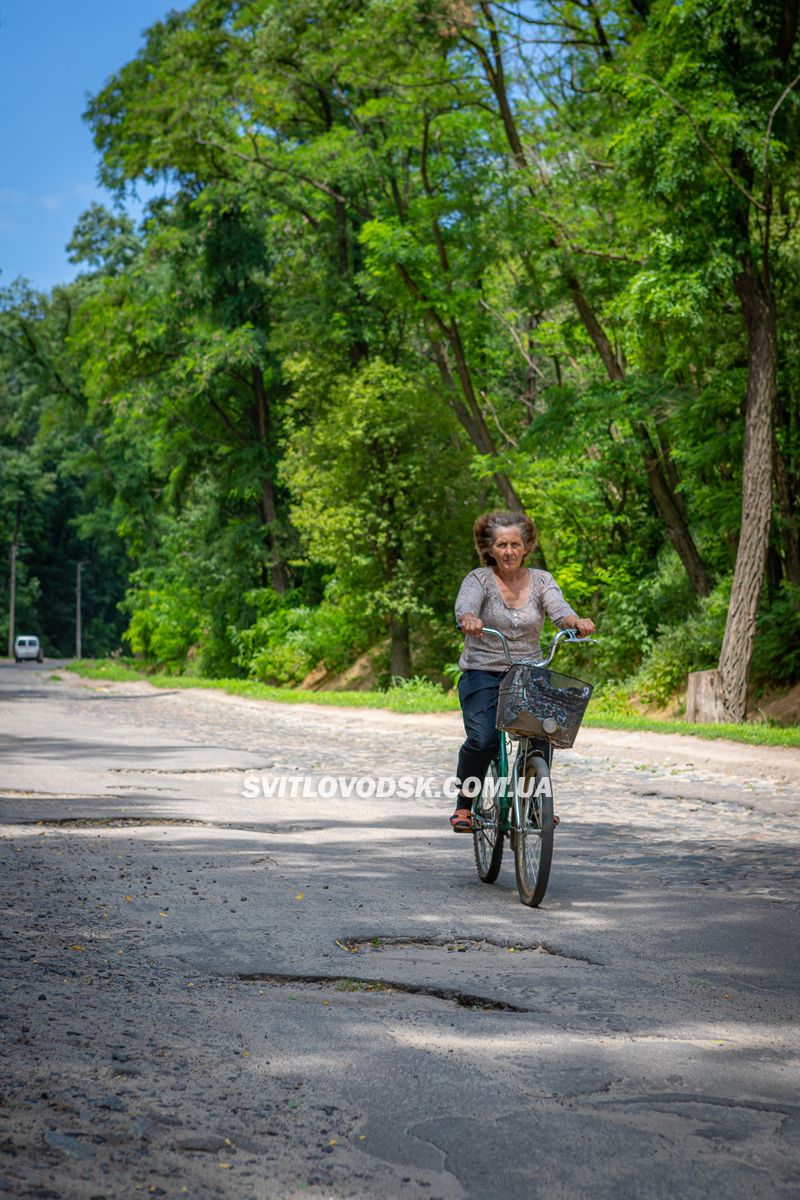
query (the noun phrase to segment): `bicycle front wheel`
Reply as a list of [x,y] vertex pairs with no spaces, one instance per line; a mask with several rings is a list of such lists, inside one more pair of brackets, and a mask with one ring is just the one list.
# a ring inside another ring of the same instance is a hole
[[483,882],[492,883],[497,879],[502,861],[504,842],[502,827],[502,815],[498,797],[498,770],[497,761],[493,760],[489,767],[484,785],[472,808],[473,824],[473,841],[476,866],[479,877]]
[[536,907],[542,902],[548,885],[552,859],[554,826],[552,790],[548,765],[541,755],[529,754],[522,769],[516,776],[517,793],[514,806],[516,828],[513,837],[516,879],[520,901],[527,906]]

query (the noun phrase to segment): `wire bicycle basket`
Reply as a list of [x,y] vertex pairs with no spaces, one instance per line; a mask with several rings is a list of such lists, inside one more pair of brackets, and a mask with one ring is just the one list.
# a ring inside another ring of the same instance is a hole
[[559,748],[569,748],[573,745],[593,690],[591,684],[546,668],[517,663],[509,669],[500,684],[497,709],[496,729],[519,736],[540,738]]

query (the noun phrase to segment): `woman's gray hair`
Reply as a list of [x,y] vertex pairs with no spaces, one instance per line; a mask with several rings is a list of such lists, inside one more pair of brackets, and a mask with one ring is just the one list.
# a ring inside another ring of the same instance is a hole
[[525,549],[525,556],[536,547],[537,539],[535,528],[531,519],[524,512],[512,512],[508,510],[494,510],[480,515],[475,522],[473,529],[475,546],[483,566],[493,566],[497,562],[491,552],[491,547],[499,530],[512,527],[518,527]]

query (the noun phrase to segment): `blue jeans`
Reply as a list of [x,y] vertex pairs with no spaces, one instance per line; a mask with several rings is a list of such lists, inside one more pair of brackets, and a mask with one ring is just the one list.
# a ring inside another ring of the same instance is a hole
[[[475,669],[464,670],[459,681],[458,688],[465,729],[467,737],[460,749],[458,757],[457,774],[460,784],[473,777],[483,781],[489,764],[498,752],[500,735],[496,728],[498,690],[505,673]],[[552,760],[552,747],[545,741],[530,739],[532,748],[543,753],[549,766]],[[471,807],[471,799],[459,796],[456,807]]]

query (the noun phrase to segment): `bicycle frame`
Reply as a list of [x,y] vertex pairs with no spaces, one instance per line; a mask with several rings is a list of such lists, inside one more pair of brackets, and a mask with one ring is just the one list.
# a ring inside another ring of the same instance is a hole
[[[526,765],[529,754],[542,754],[540,750],[530,748],[530,742],[535,739],[519,736],[519,746],[511,775],[508,770],[511,736],[501,731],[499,750],[493,761],[499,783],[505,780],[505,787],[501,787],[498,802],[500,817],[500,836],[510,833],[526,833],[523,819],[522,804],[527,798],[520,795],[519,781],[520,771]],[[530,666],[547,667],[553,660],[560,643],[565,640],[571,643],[591,642],[596,639],[579,637],[571,627],[558,632],[551,641],[547,654],[541,661],[531,661]],[[485,782],[472,800],[471,813],[474,827],[491,828],[495,822],[486,821],[481,815],[477,807],[486,787]],[[499,630],[485,626],[482,632],[497,636],[501,642],[509,666],[515,665],[510,655],[506,638]]]
[[[502,836],[509,832],[524,832],[521,804],[528,796],[522,796],[519,784],[520,772],[526,764],[529,754],[542,754],[539,749],[531,749],[530,743],[533,739],[520,737],[518,750],[513,767],[509,773],[509,751],[511,736],[501,731],[499,751],[493,760],[500,790],[497,797],[500,817],[499,830]],[[473,823],[477,827],[492,828],[496,822],[484,820],[477,806],[483,795],[486,782],[473,798],[471,812]]]
[[[538,907],[546,895],[553,855],[553,835],[556,822],[550,779],[551,748],[559,726],[555,719],[541,722],[542,733],[518,735],[499,730],[498,748],[490,768],[471,804],[474,855],[479,878],[490,885],[496,881],[502,862],[505,837],[509,838],[513,853],[519,899],[527,907]],[[546,668],[553,659],[559,643],[565,640],[574,642],[595,640],[580,637],[573,628],[557,632],[543,661],[522,660],[526,666]],[[483,625],[481,632],[496,636],[501,642],[510,667],[514,666],[506,637],[498,630]],[[517,753],[511,766],[511,741],[517,741]],[[515,729],[518,723],[503,716],[503,724]]]

